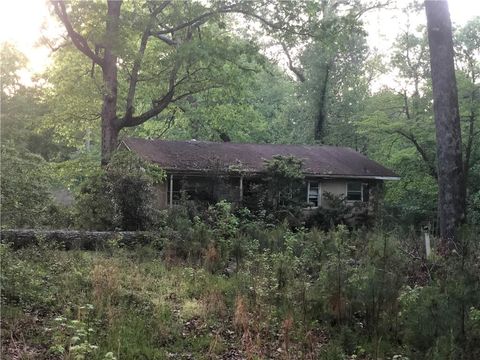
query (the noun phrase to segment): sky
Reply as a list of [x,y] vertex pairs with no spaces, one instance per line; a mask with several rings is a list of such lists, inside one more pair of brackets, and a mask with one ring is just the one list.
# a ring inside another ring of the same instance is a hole
[[48,59],[50,51],[48,48],[35,46],[42,30],[42,26],[48,22],[49,16],[49,12],[47,4],[45,0],[0,0],[0,43],[7,41],[14,44],[22,52],[26,55],[29,60],[29,72],[34,73],[42,70],[48,63]]
[[[45,25],[52,23],[46,0],[0,0],[0,42],[8,41],[16,45],[19,50],[26,54],[29,60],[28,71],[21,76],[27,79],[31,74],[41,71],[48,64],[50,50],[45,47],[38,47],[37,45],[40,35],[45,32]],[[365,19],[367,30],[369,34],[369,44],[376,47],[381,51],[387,52],[399,30],[404,26],[404,20],[397,10],[380,10],[369,13]],[[453,24],[462,25],[475,16],[480,16],[480,0],[449,0],[449,7]],[[397,0],[398,5],[407,4],[408,0]],[[426,22],[424,17],[417,20]],[[58,27],[54,27],[52,31],[58,31]]]

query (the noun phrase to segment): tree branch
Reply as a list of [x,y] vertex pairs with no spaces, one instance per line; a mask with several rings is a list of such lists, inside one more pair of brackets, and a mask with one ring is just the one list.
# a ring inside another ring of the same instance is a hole
[[209,11],[191,20],[170,28],[168,28],[155,32],[155,35],[163,35],[173,33],[175,32],[191,26],[195,26],[200,25],[206,21],[212,16],[217,14],[222,13],[234,12],[236,4],[232,5],[221,7],[215,10]]
[[206,87],[205,87],[201,89],[193,90],[175,97],[173,98],[171,102],[176,102],[182,99],[192,95],[196,94],[200,92],[217,88],[221,88],[224,86],[218,85],[214,85]]
[[411,133],[407,133],[402,130],[396,130],[395,132],[411,142],[415,147],[417,151],[420,155],[422,159],[427,166],[429,171],[429,174],[436,179],[438,178],[438,173],[433,161],[432,161],[427,153],[423,148],[418,142],[415,136]]
[[88,57],[95,63],[103,68],[104,60],[92,50],[88,44],[87,40],[79,33],[74,30],[68,15],[65,5],[64,1],[55,0],[51,0],[55,12],[61,21],[64,25],[66,29],[68,34],[76,48]]
[[134,111],[133,104],[137,85],[139,72],[148,40],[150,33],[150,29],[148,25],[142,35],[139,49],[135,58],[130,77],[129,87],[126,102],[126,111],[125,118],[129,118],[133,115]]
[[274,30],[280,30],[282,27],[281,23],[275,23],[253,12],[249,12],[244,10],[239,10],[238,12],[246,16],[248,16],[254,18],[258,20],[265,25]]
[[[172,0],[165,0],[157,7],[152,10],[151,9],[151,14],[153,18],[154,18],[163,11],[166,7],[172,3]],[[156,2],[151,2],[154,3]]]
[[169,82],[169,88],[166,94],[162,97],[154,101],[151,108],[145,112],[137,116],[133,116],[125,117],[121,119],[121,127],[132,127],[140,125],[151,118],[161,113],[172,101],[175,91],[177,85],[176,80],[177,74],[180,67],[180,63],[176,61],[174,66],[171,72]]
[[171,2],[171,0],[166,0],[161,3],[158,7],[154,8],[151,12],[149,21],[142,35],[139,49],[135,58],[134,62],[130,76],[129,88],[126,101],[126,113],[124,118],[127,119],[131,118],[134,112],[134,101],[135,95],[139,74],[140,69],[143,58],[147,45],[148,40],[151,34],[151,29],[155,20],[157,15],[165,9]]
[[167,45],[174,46],[178,45],[178,42],[169,37],[168,36],[157,33],[152,33],[153,36],[162,41],[166,43]]
[[285,54],[286,54],[288,61],[288,66],[291,71],[296,75],[298,80],[303,83],[306,79],[304,74],[302,70],[298,68],[293,65],[293,62],[288,49],[285,43],[282,42],[281,45]]
[[357,19],[357,20],[361,17],[366,13],[372,10],[388,7],[386,6],[389,5],[390,2],[388,0],[384,2],[380,1],[364,8],[359,11],[355,14],[355,19]]

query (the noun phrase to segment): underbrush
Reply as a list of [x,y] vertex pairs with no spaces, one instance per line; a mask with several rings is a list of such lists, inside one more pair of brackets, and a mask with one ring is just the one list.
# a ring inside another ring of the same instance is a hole
[[457,251],[448,260],[435,255],[425,260],[421,243],[416,236],[378,231],[351,231],[341,226],[330,232],[291,228],[286,224],[272,227],[245,213],[234,215],[228,204],[222,203],[206,211],[202,216],[173,213],[166,217],[157,242],[132,250],[113,244],[108,252],[62,251],[42,243],[38,246],[15,250],[2,244],[2,352],[5,358],[44,359],[264,359],[480,359],[480,252],[476,232],[465,233]]

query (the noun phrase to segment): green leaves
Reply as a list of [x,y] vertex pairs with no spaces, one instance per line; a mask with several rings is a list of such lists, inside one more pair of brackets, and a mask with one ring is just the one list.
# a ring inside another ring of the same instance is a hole
[[285,156],[277,155],[272,157],[272,159],[265,161],[266,174],[265,181],[266,191],[269,195],[267,199],[274,211],[297,204],[299,200],[298,195],[302,192],[304,176],[303,171],[303,161],[292,156]]
[[51,203],[51,199],[48,190],[49,178],[46,164],[40,156],[32,154],[27,151],[20,152],[8,146],[2,144],[1,149],[1,173],[2,177],[1,186],[1,200],[2,226],[9,228],[16,228],[41,226],[43,221],[45,221],[46,209]]
[[119,229],[132,231],[137,230],[144,230],[151,226],[153,221],[154,192],[153,186],[162,182],[165,178],[165,172],[156,165],[142,159],[130,152],[120,150],[115,153],[107,168],[90,168],[90,173],[81,184],[78,191],[75,205],[76,217],[76,226],[83,229],[98,230],[112,230]]
[[0,74],[1,78],[1,87],[2,101],[11,96],[21,87],[19,71],[28,65],[26,56],[17,50],[14,45],[7,43],[2,43],[0,50],[2,62],[1,70]]

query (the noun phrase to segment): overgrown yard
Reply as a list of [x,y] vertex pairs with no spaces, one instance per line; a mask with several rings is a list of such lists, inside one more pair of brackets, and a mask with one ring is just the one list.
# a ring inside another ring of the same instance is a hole
[[104,252],[66,251],[44,244],[16,250],[2,244],[2,352],[6,359],[344,359],[479,359],[480,314],[478,245],[470,246],[462,261],[447,262],[441,258],[423,259],[415,237],[388,235],[382,233],[350,232],[341,227],[328,233],[312,230],[291,231],[285,226],[266,228],[251,225],[239,234],[211,239],[217,229],[209,229],[197,223],[191,229],[192,238],[171,242],[163,238],[149,246],[127,249],[118,246],[114,240]]
[[232,354],[232,358],[236,358],[241,341],[235,326],[234,312],[236,296],[247,283],[243,276],[239,275],[228,278],[211,274],[201,268],[194,269],[182,266],[168,266],[156,257],[155,253],[144,249],[136,252],[117,252],[109,254],[80,251],[42,250],[35,247],[16,252],[9,252],[4,263],[3,317],[2,322],[4,355],[14,358],[98,358],[120,358],[124,359],[145,358],[207,358],[222,354]]

